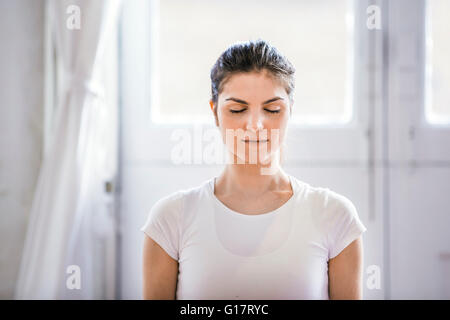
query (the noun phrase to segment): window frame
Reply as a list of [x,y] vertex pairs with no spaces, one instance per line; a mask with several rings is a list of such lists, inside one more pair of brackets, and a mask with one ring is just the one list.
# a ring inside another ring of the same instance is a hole
[[[160,141],[171,141],[171,135],[175,129],[188,130],[193,136],[199,129],[204,131],[214,129],[213,114],[209,124],[199,123],[155,123],[151,121],[152,110],[151,105],[155,102],[155,98],[147,88],[154,88],[152,84],[151,59],[144,59],[152,54],[151,46],[152,36],[148,37],[148,41],[126,36],[127,31],[143,35],[148,34],[153,22],[150,20],[153,1],[138,0],[134,5],[125,10],[122,31],[122,60],[124,81],[123,96],[123,104],[134,106],[133,114],[125,119],[139,138],[129,140],[124,153],[124,161],[160,163],[170,162],[171,148],[175,143],[160,144]],[[287,135],[287,146],[284,163],[288,165],[292,163],[337,164],[364,166],[368,161],[368,142],[371,133],[368,110],[369,101],[372,94],[366,79],[373,66],[368,60],[367,43],[367,28],[359,28],[355,27],[354,38],[356,42],[354,53],[355,62],[354,67],[353,112],[353,116],[350,122],[342,124],[336,123],[324,125],[310,125],[290,123]],[[355,7],[355,24],[366,24],[366,1],[354,1]],[[159,145],[155,149],[144,147],[147,145]],[[295,145],[303,146],[296,149]]]
[[[415,19],[414,30],[405,30],[395,24],[394,17],[402,15],[398,11],[392,10],[394,26],[390,31],[390,36],[402,50],[394,51],[390,54],[390,82],[396,85],[390,88],[390,99],[392,124],[391,135],[390,152],[393,160],[397,163],[407,162],[410,167],[444,165],[450,161],[450,148],[441,147],[450,145],[450,125],[446,124],[432,123],[426,118],[427,98],[426,92],[427,88],[427,49],[426,45],[427,37],[427,1],[417,3],[417,9],[407,14],[414,15],[411,19]],[[409,110],[404,110],[407,104]],[[397,10],[397,5],[392,7]],[[399,121],[402,117],[405,121]],[[402,78],[408,81],[401,80]]]

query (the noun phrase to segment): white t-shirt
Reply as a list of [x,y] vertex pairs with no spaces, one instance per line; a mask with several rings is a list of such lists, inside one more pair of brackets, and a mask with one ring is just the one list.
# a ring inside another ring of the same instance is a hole
[[355,207],[349,199],[327,188],[313,187],[288,174],[294,193],[281,207],[269,213],[254,215],[247,215],[231,210],[214,195],[214,177],[193,188],[177,191],[157,201],[151,209],[145,224],[141,229],[161,246],[179,265],[176,299],[180,300],[193,299],[247,299],[251,300],[274,299],[328,299],[328,260],[335,257],[347,246],[367,230],[359,218]]

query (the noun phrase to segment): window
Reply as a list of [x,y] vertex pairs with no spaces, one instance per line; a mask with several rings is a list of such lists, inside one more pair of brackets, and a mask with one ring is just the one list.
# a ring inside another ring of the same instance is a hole
[[450,85],[450,29],[448,26],[448,14],[450,11],[450,1],[446,0],[427,0],[427,7],[426,32],[426,62],[425,73],[426,77],[425,84],[425,113],[427,121],[434,124],[439,124],[450,123],[450,94],[448,88]]
[[209,107],[210,91],[210,70],[219,55],[232,43],[260,38],[267,40],[289,58],[296,68],[296,89],[294,93],[293,123],[310,125],[332,123],[346,123],[352,119],[353,85],[353,1],[318,0],[312,1],[294,1],[288,0],[274,1],[249,0],[245,1],[233,0],[222,1],[214,0],[166,0],[162,1],[152,0],[151,5],[151,98],[152,121],[156,123],[213,123],[213,118]]

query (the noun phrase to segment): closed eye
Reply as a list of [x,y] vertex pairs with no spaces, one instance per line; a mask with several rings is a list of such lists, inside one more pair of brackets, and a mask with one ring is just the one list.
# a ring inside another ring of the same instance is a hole
[[[235,110],[231,110],[230,108],[230,112],[233,113],[240,113],[246,110],[247,109]],[[278,113],[281,111],[279,110],[275,110],[263,109],[266,111],[270,113]]]

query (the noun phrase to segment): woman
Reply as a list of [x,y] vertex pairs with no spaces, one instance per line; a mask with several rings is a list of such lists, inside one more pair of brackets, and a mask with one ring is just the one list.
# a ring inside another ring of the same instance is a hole
[[146,224],[140,229],[145,232],[143,259],[143,299],[362,299],[363,248],[361,235],[366,229],[359,219],[355,207],[347,198],[326,188],[313,187],[284,172],[280,165],[282,148],[288,123],[292,113],[295,69],[287,59],[264,40],[234,44],[221,55],[211,70],[212,94],[210,106],[228,151],[230,160],[221,175],[205,181],[199,186],[173,193],[159,200],[151,209]]

